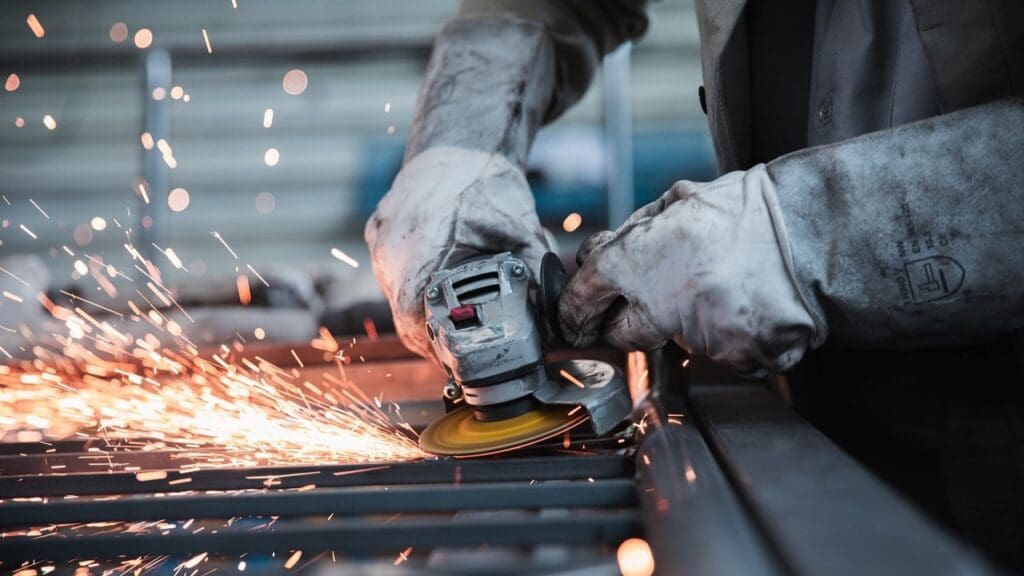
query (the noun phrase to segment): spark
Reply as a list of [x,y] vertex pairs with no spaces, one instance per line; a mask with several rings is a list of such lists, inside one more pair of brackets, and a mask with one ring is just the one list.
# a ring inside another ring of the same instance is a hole
[[172,99],[177,100],[181,99],[184,94],[184,89],[180,86],[173,86],[170,92]]
[[167,478],[167,472],[160,470],[155,471],[137,472],[136,477],[137,481],[142,482],[154,481],[159,480],[163,480]]
[[163,87],[155,87],[152,92],[152,98],[156,101],[163,101],[166,97],[166,89]]
[[24,118],[19,116],[15,118],[15,126],[19,128],[23,128],[26,124]]
[[59,290],[60,293],[68,297],[73,301],[82,301],[104,311],[122,318],[125,316],[122,313],[75,294],[63,290]]
[[285,92],[290,95],[300,95],[305,91],[308,85],[308,78],[305,72],[299,69],[293,69],[286,73],[282,81],[282,86]]
[[134,36],[134,42],[136,47],[140,49],[148,48],[153,43],[153,36],[152,31],[147,28],[140,28]]
[[247,564],[245,560],[240,560],[238,563],[237,567],[238,571],[245,571]]
[[106,221],[103,217],[96,216],[91,219],[90,224],[93,230],[102,231],[106,229],[107,225]]
[[248,306],[252,301],[252,295],[247,275],[241,274],[236,277],[236,286],[240,303],[244,306]]
[[20,283],[27,287],[30,286],[28,282],[1,266],[0,267],[0,271],[5,273]]
[[145,187],[145,184],[140,182],[138,186],[138,189],[144,201],[144,203],[148,205],[150,202],[148,194]]
[[390,112],[391,108],[391,103],[389,102],[385,102],[384,109],[384,113],[386,114]]
[[264,161],[267,166],[272,167],[276,166],[279,162],[280,158],[280,154],[278,149],[272,147],[265,150]]
[[49,215],[32,199],[30,197],[29,201],[46,219],[50,219]]
[[561,377],[580,388],[585,388],[584,382],[582,382],[575,376],[564,369],[560,369],[559,373]]
[[114,22],[109,31],[109,38],[115,43],[122,43],[127,39],[129,31],[125,22]]
[[27,17],[26,21],[29,27],[36,38],[43,38],[45,34],[45,31],[42,25],[39,21],[35,14],[31,13]]
[[23,303],[24,299],[20,296],[16,294],[10,292],[6,290],[2,291],[3,296],[17,303]]
[[640,538],[629,538],[621,543],[617,551],[617,560],[620,571],[623,576],[650,576],[654,573],[655,565],[653,554],[649,545],[646,541]]
[[274,112],[272,108],[267,108],[264,113],[263,120],[263,128],[270,128],[272,125],[274,116]]
[[195,567],[207,557],[208,553],[204,552],[193,557],[184,563],[184,567],[190,569]]
[[248,270],[252,272],[264,285],[264,286],[269,287],[270,285],[255,269],[251,264],[247,264]]
[[393,565],[397,566],[403,563],[407,560],[413,549],[413,547],[409,547],[402,551],[394,561]]
[[168,195],[167,201],[170,209],[174,212],[182,212],[187,209],[190,203],[190,194],[186,189],[178,187],[172,190]]
[[681,362],[681,366],[685,368],[686,367],[689,365],[690,361],[690,360],[688,357]]
[[291,569],[297,564],[300,559],[302,555],[302,550],[297,550],[292,553],[286,561],[284,565],[284,569]]
[[575,231],[582,225],[582,217],[579,213],[573,212],[565,217],[562,224],[564,231],[570,233]]
[[202,33],[207,52],[211,55],[213,51],[207,30],[203,27]]
[[14,92],[19,88],[20,84],[20,77],[15,73],[10,73],[5,82],[5,89],[9,92]]
[[345,263],[354,268],[358,268],[359,264],[356,260],[352,258],[338,248],[331,248],[331,255],[337,259]]
[[227,250],[236,260],[239,259],[237,255],[217,231],[210,232]]
[[51,131],[56,129],[57,125],[55,120],[52,115],[46,114],[43,118],[43,123],[46,128]]
[[33,239],[38,239],[38,238],[35,233],[34,233],[28,228],[23,224],[20,224],[19,226],[21,230],[31,237]]

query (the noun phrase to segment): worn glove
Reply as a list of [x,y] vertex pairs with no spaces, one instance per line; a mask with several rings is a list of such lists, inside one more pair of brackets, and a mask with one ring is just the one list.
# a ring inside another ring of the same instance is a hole
[[541,256],[550,248],[535,212],[535,204],[522,169],[533,138],[551,104],[555,80],[554,46],[548,30],[541,22],[510,17],[460,17],[448,23],[439,35],[420,95],[402,169],[364,229],[376,277],[392,308],[396,330],[405,345],[418,354],[429,357],[433,354],[425,336],[423,292],[431,273],[476,255],[509,251],[523,258],[536,273]]
[[431,273],[442,268],[455,265],[475,255],[509,251],[524,259],[536,275],[541,257],[551,249],[536,215],[534,201],[523,172],[500,155],[449,147],[439,147],[426,150],[406,164],[368,222],[365,233],[377,279],[391,305],[397,333],[408,348],[426,357],[431,355],[424,327],[425,317],[423,294]]
[[587,346],[602,337],[610,344],[619,348],[651,350],[671,339],[684,348],[729,363],[742,372],[758,377],[792,367],[810,347],[824,340],[827,330],[823,320],[813,318],[793,279],[788,255],[789,249],[774,187],[763,164],[745,172],[733,172],[705,185],[681,180],[656,201],[638,210],[615,233],[601,233],[588,240],[580,251],[581,268],[567,286],[560,302],[560,319],[565,337],[574,346]]

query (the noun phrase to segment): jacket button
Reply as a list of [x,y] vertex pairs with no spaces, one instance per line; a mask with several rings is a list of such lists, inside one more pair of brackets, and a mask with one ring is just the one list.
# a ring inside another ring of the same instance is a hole
[[707,110],[706,95],[705,89],[702,84],[698,89],[699,102],[702,110],[705,115],[707,114]]

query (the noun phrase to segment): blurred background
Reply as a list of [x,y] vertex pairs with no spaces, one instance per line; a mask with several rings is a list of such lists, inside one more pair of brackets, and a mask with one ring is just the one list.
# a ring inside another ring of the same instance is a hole
[[[380,299],[362,238],[363,223],[396,174],[433,35],[458,6],[454,0],[383,0],[363,2],[243,0],[105,1],[3,1],[0,11],[0,261],[19,255],[36,255],[46,268],[48,293],[57,300],[64,291],[118,305],[100,277],[113,270],[137,278],[127,241],[159,268],[164,285],[208,290],[210,303],[308,307],[318,315],[341,311],[339,331],[363,316],[360,308]],[[654,199],[676,179],[712,179],[714,167],[707,127],[697,96],[700,79],[699,47],[692,2],[668,0],[652,5],[652,26],[643,42],[614,54],[580,105],[541,132],[533,151],[529,171],[542,221],[560,237],[563,259],[570,260],[579,242],[591,232],[616,225],[635,207]],[[269,297],[257,288],[268,278],[301,279],[288,295]],[[252,301],[238,295],[245,275]]]

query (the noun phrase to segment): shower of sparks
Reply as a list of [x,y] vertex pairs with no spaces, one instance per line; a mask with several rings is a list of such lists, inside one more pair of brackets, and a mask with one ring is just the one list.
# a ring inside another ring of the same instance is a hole
[[206,49],[209,54],[212,54],[213,51],[207,30],[202,28],[202,33]]
[[45,31],[42,25],[39,21],[35,14],[30,13],[27,18],[26,21],[29,27],[36,38],[43,38],[45,34]]
[[[36,433],[42,438],[95,437],[135,450],[181,449],[179,472],[207,469],[300,464],[312,465],[418,459],[425,456],[413,440],[394,424],[387,410],[398,410],[369,398],[346,377],[339,343],[324,329],[310,345],[335,358],[339,373],[317,372],[315,378],[297,368],[279,367],[259,355],[247,353],[240,340],[209,350],[200,350],[181,326],[157,307],[175,304],[159,280],[158,269],[129,244],[125,246],[140,272],[152,277],[148,287],[160,303],[136,291],[142,301],[127,300],[128,314],[63,290],[61,294],[73,304],[61,305],[40,294],[38,299],[64,330],[33,335],[30,359],[12,358],[0,367],[0,438],[27,432]],[[166,467],[133,470],[139,482],[158,482],[167,479]],[[85,304],[108,314],[95,316],[78,305]],[[4,273],[21,281],[15,272],[3,269]],[[97,264],[94,275],[109,269]],[[10,359],[11,349],[0,352]]]
[[359,263],[354,259],[339,249],[337,248],[331,248],[331,255],[337,259],[345,263],[354,268],[359,268]]

